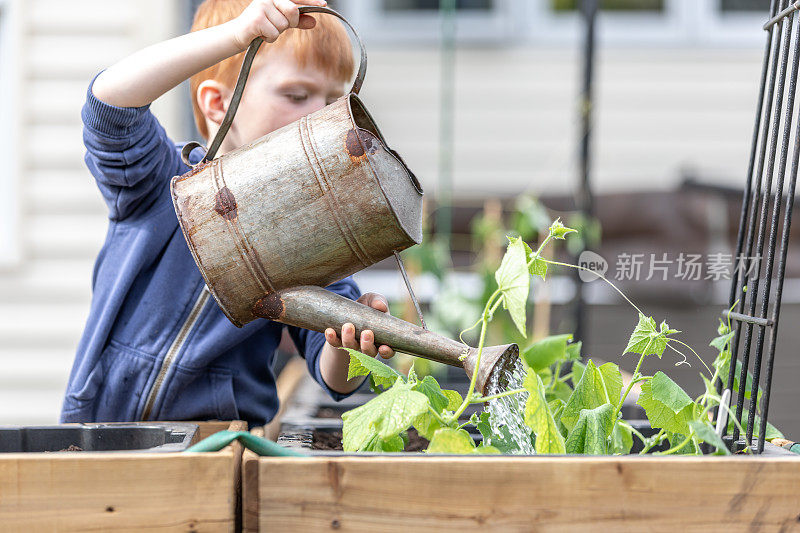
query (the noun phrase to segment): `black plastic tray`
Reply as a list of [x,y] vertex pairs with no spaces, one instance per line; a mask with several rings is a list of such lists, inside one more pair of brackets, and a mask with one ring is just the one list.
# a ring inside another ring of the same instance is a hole
[[197,424],[147,422],[143,423],[119,423],[73,424],[50,426],[10,427],[0,427],[0,453],[39,452],[95,452],[118,451],[141,452],[176,452],[184,450],[190,446],[198,428]]

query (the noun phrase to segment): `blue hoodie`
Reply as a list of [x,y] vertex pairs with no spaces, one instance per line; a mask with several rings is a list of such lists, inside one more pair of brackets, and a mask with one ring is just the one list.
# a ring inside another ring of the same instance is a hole
[[[260,319],[238,328],[231,324],[210,295],[179,228],[169,192],[169,180],[190,170],[180,159],[181,145],[173,144],[148,107],[120,108],[103,103],[93,96],[90,86],[82,113],[85,160],[110,210],[107,237],[94,266],[91,308],[69,380],[61,414],[62,422],[165,420],[241,419],[258,426],[271,420],[279,406],[271,363],[285,327],[288,331],[316,381],[337,401],[346,396],[329,389],[321,377],[318,358],[325,341],[323,334]],[[358,287],[349,277],[327,288],[353,300],[360,295]],[[190,154],[193,164],[203,155],[199,149]]]

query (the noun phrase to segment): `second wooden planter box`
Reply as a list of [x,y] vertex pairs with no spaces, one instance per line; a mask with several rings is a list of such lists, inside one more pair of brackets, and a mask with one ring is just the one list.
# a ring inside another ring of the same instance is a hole
[[243,462],[243,514],[245,531],[445,531],[547,531],[551,530],[662,531],[701,531],[798,530],[800,520],[800,457],[560,457],[373,455],[327,455],[302,458],[259,458],[245,451]]
[[[240,484],[241,448],[237,442],[218,452],[210,453],[130,453],[108,452],[34,453],[0,454],[0,531],[233,531],[237,521],[237,495]],[[224,429],[245,430],[247,425],[242,422],[199,422],[197,440]]]

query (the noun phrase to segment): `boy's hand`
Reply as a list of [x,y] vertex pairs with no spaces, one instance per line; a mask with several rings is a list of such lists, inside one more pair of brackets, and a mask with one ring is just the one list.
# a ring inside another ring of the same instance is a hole
[[[326,341],[332,346],[339,348],[343,347],[357,350],[374,358],[379,353],[383,359],[391,358],[396,353],[389,346],[383,345],[376,347],[374,341],[374,333],[370,330],[364,330],[357,341],[355,335],[355,326],[351,323],[347,323],[342,326],[341,337],[338,336],[336,331],[332,328],[326,329],[325,334]],[[384,296],[374,293],[364,293],[357,301],[363,304],[385,313],[389,312],[388,302]]]
[[282,32],[289,28],[312,29],[315,25],[315,19],[309,15],[300,15],[298,6],[302,5],[323,7],[328,4],[323,0],[254,0],[232,23],[234,30],[234,41],[237,47],[242,50],[246,49],[255,38],[262,37],[269,43],[274,42]]

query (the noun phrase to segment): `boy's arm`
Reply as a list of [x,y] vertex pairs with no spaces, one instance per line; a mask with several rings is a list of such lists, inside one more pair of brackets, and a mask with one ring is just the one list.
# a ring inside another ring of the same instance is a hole
[[[337,401],[342,399],[357,389],[365,379],[361,377],[348,381],[349,355],[346,351],[333,346],[326,341],[326,337],[339,347],[341,343],[332,328],[325,334],[290,326],[288,330],[299,351],[306,360],[310,372],[318,383]],[[383,311],[387,311],[386,300],[382,296],[369,293],[362,296],[353,279],[349,277],[341,281],[330,285],[326,289],[350,299],[359,301]],[[345,335],[346,346],[374,356],[378,352],[372,339],[362,346],[356,339],[352,330],[349,335]],[[393,357],[394,353],[388,346],[382,346],[379,352],[383,358]],[[372,336],[371,332],[362,332],[362,338]]]
[[325,6],[325,0],[254,0],[240,16],[224,24],[188,34],[150,46],[127,57],[105,70],[94,82],[93,94],[104,103],[123,108],[142,107],[151,103],[159,97],[190,77],[223,60],[245,50],[253,39],[261,36],[268,42],[274,42],[282,31],[293,26],[307,30],[315,25],[313,17],[299,14],[298,5]]
[[[358,388],[364,380],[364,376],[347,380],[350,358],[349,353],[340,347],[353,349],[373,357],[380,354],[383,359],[391,358],[395,352],[387,345],[376,346],[373,331],[365,330],[361,333],[360,338],[356,338],[354,324],[347,323],[342,326],[341,337],[333,328],[328,328],[325,333],[326,342],[321,351],[319,365],[321,375],[328,387],[342,394],[349,394]],[[384,296],[374,293],[366,293],[357,299],[358,302],[385,313],[389,313],[388,302]]]

